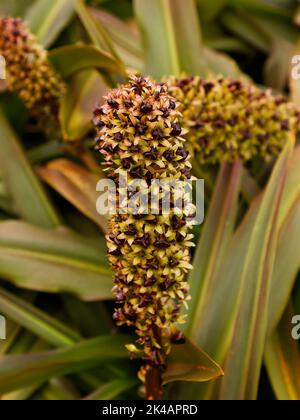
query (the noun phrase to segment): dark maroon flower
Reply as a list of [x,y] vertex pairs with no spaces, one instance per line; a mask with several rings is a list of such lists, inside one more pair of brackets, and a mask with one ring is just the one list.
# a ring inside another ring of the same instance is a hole
[[103,150],[108,153],[111,154],[115,153],[114,152],[114,149],[112,144],[105,144],[107,145],[103,146]]
[[118,109],[119,107],[119,105],[117,101],[113,99],[109,99],[107,102],[109,106],[113,108],[114,109]]
[[139,245],[145,248],[148,248],[149,244],[150,246],[151,240],[150,236],[149,234],[145,234],[143,237],[135,239],[134,243],[135,245]]
[[122,166],[125,170],[129,170],[130,169],[132,164],[133,164],[133,162],[132,158],[124,158],[122,161]]
[[148,114],[153,111],[153,106],[149,103],[146,102],[142,104],[141,109],[142,114]]
[[170,107],[171,110],[175,110],[176,108],[176,102],[175,102],[171,100],[170,103],[169,107]]
[[119,309],[116,309],[113,315],[113,320],[118,323],[118,322],[122,322],[124,319],[124,314],[121,308],[117,308]]
[[185,160],[187,159],[189,154],[188,153],[185,149],[181,147],[182,148],[178,148],[176,152],[176,155],[181,157],[184,161]]
[[149,151],[144,153],[144,155],[146,158],[154,161],[157,160],[158,156],[158,150],[154,148],[153,148]]
[[144,135],[147,132],[148,126],[145,124],[140,123],[135,126],[135,128],[136,134],[140,135]]
[[124,137],[122,133],[119,132],[114,135],[115,140],[120,142],[121,141],[122,141]]
[[290,129],[290,125],[288,120],[287,119],[283,121],[281,121],[280,125],[282,130],[288,131]]
[[228,123],[231,127],[235,127],[233,126],[237,125],[238,121],[238,116],[236,115],[232,117],[228,122]]
[[172,221],[171,221],[173,229],[175,230],[179,230],[185,226],[186,226],[186,221],[184,217],[182,218],[176,215],[175,214],[172,218]]
[[169,259],[169,266],[172,268],[176,268],[174,267],[178,266],[179,263],[177,259],[172,257]]
[[203,83],[203,87],[204,89],[206,94],[208,94],[212,91],[215,86],[214,83],[210,82],[205,82]]
[[149,268],[154,270],[158,270],[159,268],[159,262],[157,258],[154,258],[150,260],[147,263],[146,267],[149,269]]
[[221,128],[221,129],[225,127],[226,123],[223,119],[219,118],[220,119],[215,119],[217,120],[213,121],[213,126],[216,128]]
[[168,241],[165,235],[164,234],[160,234],[157,240],[154,244],[155,247],[159,249],[166,249],[170,247],[171,245]]
[[166,150],[168,151],[165,151],[163,155],[168,162],[172,162],[174,158],[174,152],[170,150]]
[[171,136],[178,137],[182,133],[182,129],[180,123],[176,122],[178,123],[173,123],[172,126]]
[[136,227],[133,225],[129,225],[124,233],[126,233],[124,234],[128,236],[132,236],[136,235],[137,231]]
[[161,140],[165,137],[164,132],[160,129],[158,128],[153,130],[152,135],[155,140]]
[[139,166],[130,171],[130,176],[134,179],[142,179],[143,177],[143,170],[141,166]]

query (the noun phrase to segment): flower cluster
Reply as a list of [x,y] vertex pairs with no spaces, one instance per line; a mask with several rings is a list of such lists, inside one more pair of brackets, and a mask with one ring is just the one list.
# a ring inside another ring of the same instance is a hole
[[240,160],[247,161],[256,156],[260,156],[267,160],[271,157],[278,155],[286,143],[291,131],[299,131],[300,123],[300,112],[293,104],[288,102],[281,96],[273,96],[270,90],[263,91],[248,82],[223,78],[213,78],[203,79],[199,77],[184,77],[180,79],[172,77],[166,80],[169,88],[169,92],[181,104],[179,110],[183,114],[182,122],[188,133],[186,137],[189,142],[191,153],[197,154],[197,159],[204,164],[214,164],[226,161]]
[[[184,321],[180,315],[181,304],[188,299],[188,285],[185,279],[187,272],[190,268],[190,251],[193,235],[189,233],[188,214],[177,215],[174,201],[168,214],[142,214],[138,212],[130,214],[119,214],[111,217],[109,232],[107,238],[110,263],[116,273],[114,291],[118,306],[113,317],[118,325],[134,326],[139,337],[136,345],[129,346],[129,350],[135,352],[143,351],[144,358],[151,366],[160,367],[164,365],[164,360],[172,340],[179,340],[181,336],[175,333],[174,325]],[[144,180],[146,185],[151,186],[153,180],[168,179],[182,182],[191,178],[189,156],[184,147],[185,140],[181,137],[182,131],[179,121],[178,103],[168,94],[166,86],[157,84],[149,78],[132,77],[128,84],[110,92],[104,105],[96,108],[94,114],[94,123],[97,133],[97,147],[104,157],[106,169],[118,186],[119,199],[117,200],[119,209],[123,206],[120,200],[121,189],[118,183],[119,174],[124,171],[128,178],[129,191],[132,182],[137,179]]]
[[64,92],[65,88],[62,80],[52,67],[47,58],[47,53],[37,42],[34,36],[29,31],[26,24],[20,18],[0,17],[0,54],[6,59],[6,82],[9,90],[16,92],[25,104],[39,120],[40,124],[45,124],[49,118],[57,114],[59,101]]

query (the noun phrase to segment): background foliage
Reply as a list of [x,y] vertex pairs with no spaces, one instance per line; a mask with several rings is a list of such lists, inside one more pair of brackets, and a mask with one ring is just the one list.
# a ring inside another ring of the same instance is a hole
[[[85,2],[72,0],[0,0],[0,15],[23,16],[42,45],[49,50],[49,59],[67,82],[68,89],[60,108],[62,143],[47,138],[35,127],[23,105],[13,94],[3,92],[0,97],[0,278],[0,313],[8,318],[8,340],[0,342],[0,391],[2,399],[92,399],[137,398],[141,396],[135,362],[130,361],[124,346],[131,339],[116,330],[111,321],[112,306],[111,295],[112,274],[107,264],[104,236],[108,221],[95,212],[95,184],[101,175],[99,157],[93,152],[92,109],[108,89],[124,79],[127,69],[134,69],[158,78],[170,74],[218,74],[251,78],[254,82],[290,96],[300,106],[300,84],[290,79],[291,57],[299,51],[300,9],[296,0],[95,0]],[[300,149],[292,138],[280,158],[267,164],[256,160],[244,167],[238,162],[217,167],[194,167],[195,174],[206,179],[206,220],[204,226],[194,231],[198,240],[190,281],[193,297],[184,331],[193,342],[173,351],[165,377],[167,397],[178,399],[300,399],[300,354],[297,342],[290,337],[292,315],[300,312],[300,288],[297,280],[300,264]],[[223,379],[199,383],[220,375],[219,369],[196,345],[204,349],[226,371]],[[207,376],[194,368],[200,365],[208,367]]]

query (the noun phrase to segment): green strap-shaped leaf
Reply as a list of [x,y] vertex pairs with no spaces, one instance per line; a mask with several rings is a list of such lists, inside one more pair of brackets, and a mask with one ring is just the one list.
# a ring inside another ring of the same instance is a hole
[[104,10],[96,8],[88,8],[96,20],[99,20],[105,28],[113,43],[114,47],[122,61],[128,67],[142,71],[143,65],[143,57],[144,53],[142,48],[140,35],[137,30],[133,29],[131,25]]
[[203,54],[208,64],[209,74],[213,74],[217,75],[221,74],[226,77],[239,78],[243,75],[237,64],[230,56],[216,51],[210,48],[204,48]]
[[64,228],[60,228],[52,230],[39,228],[25,223],[9,222],[0,222],[0,276],[10,281],[19,287],[39,291],[54,293],[60,293],[64,292],[74,294],[85,300],[111,299],[112,275],[105,258],[105,242],[91,240],[76,234]]
[[269,17],[272,16],[281,18],[284,17],[291,20],[293,14],[291,10],[287,7],[280,7],[273,3],[273,4],[264,0],[226,0],[228,4],[234,8],[238,9],[245,10],[259,14],[266,15]]
[[274,271],[272,279],[272,285],[270,298],[268,324],[268,329],[270,333],[274,331],[282,316],[289,300],[300,268],[300,255],[299,251],[300,245],[300,194],[298,199],[287,214],[286,218],[280,230],[276,258]]
[[[21,345],[14,345],[10,354],[19,354],[26,353],[39,352],[48,350],[48,345],[43,342],[43,341],[34,339],[27,331],[23,331],[20,336],[21,338]],[[26,400],[30,398],[40,387],[40,383],[35,383],[31,385],[24,388],[19,388],[14,391],[2,394],[1,396],[1,400],[15,401],[18,400]],[[28,337],[31,343],[28,346]]]
[[58,216],[42,186],[31,167],[28,161],[24,151],[17,137],[1,110],[0,111],[0,149],[1,147],[0,160],[1,170],[3,170],[3,176],[9,192],[13,199],[16,209],[22,218],[37,225],[44,227],[52,227],[60,225],[60,221]]
[[253,25],[246,19],[244,15],[239,15],[229,10],[224,12],[223,12],[221,17],[223,25],[229,30],[239,37],[240,37],[252,45],[257,49],[267,53],[270,51],[271,45],[271,41],[266,31],[262,28],[257,28]]
[[[236,232],[226,250],[224,258],[215,280],[215,287],[211,290],[210,299],[207,304],[203,317],[199,337],[199,341],[203,348],[216,360],[221,364],[229,348],[231,331],[234,320],[240,283],[236,280],[242,271],[245,257],[255,221],[262,201],[262,195],[260,195],[252,203],[246,216]],[[273,331],[282,316],[291,294],[300,265],[299,242],[300,235],[299,216],[300,175],[299,168],[300,149],[296,148],[290,163],[278,217],[280,226],[279,238],[276,253],[275,265],[270,293],[269,306],[268,327],[269,333]],[[199,386],[194,390],[194,398],[208,398],[209,386]],[[191,390],[188,390],[184,397],[191,394]]]
[[295,148],[290,164],[282,199],[280,207],[279,218],[279,222],[281,226],[283,225],[289,216],[288,215],[292,208],[298,200],[300,195],[300,173],[299,169],[300,161],[300,146]]
[[[157,78],[171,74],[178,76],[183,72],[190,74],[204,74],[207,69],[206,63],[203,55],[201,34],[196,7],[194,0],[134,0],[136,16],[139,21],[144,41],[144,48],[146,52],[146,64],[145,73],[149,74]],[[155,21],[155,27],[152,25]]]
[[97,183],[101,177],[101,174],[96,175],[88,171],[82,167],[66,159],[56,159],[58,160],[53,160],[46,165],[38,169],[38,172],[41,178],[71,203],[80,211],[95,223],[106,233],[108,228],[108,218],[99,214],[96,209],[96,203],[99,193],[96,192],[96,187]]
[[25,17],[29,24],[31,29],[36,35],[39,42],[46,48],[50,46],[53,43],[64,28],[71,19],[75,10],[75,0],[37,0],[29,10]]
[[108,334],[115,327],[110,311],[105,304],[98,302],[92,305],[88,302],[85,302],[72,295],[64,295],[62,297],[65,309],[72,325],[85,337],[91,337]]
[[[21,328],[21,326],[44,341],[47,345],[51,345],[57,347],[66,347],[78,342],[83,339],[78,333],[61,322],[52,317],[23,299],[17,297],[3,289],[0,289],[0,312],[8,318],[7,327],[7,340],[0,342],[0,355],[6,354],[13,344]],[[99,378],[96,374],[84,372],[80,374],[80,379],[93,388],[99,386]],[[22,399],[27,397],[27,395],[32,393],[31,388],[6,395],[4,399]],[[97,318],[92,322],[99,323],[100,318],[102,323],[105,320],[104,315],[99,309],[95,311]],[[77,317],[82,317],[82,309],[85,303],[78,300],[77,313]],[[101,335],[107,334],[109,329],[103,326]],[[84,314],[85,318],[82,322],[89,322],[90,318],[87,318],[85,310]],[[72,296],[65,296],[65,301],[72,300]],[[111,371],[112,366],[106,365],[105,370]],[[116,373],[118,368],[114,363],[113,367]],[[100,335],[98,327],[97,332],[95,335]],[[73,297],[74,305],[76,304],[76,299]],[[36,349],[34,351],[41,351],[42,349]]]
[[[242,272],[245,257],[258,211],[261,205],[262,194],[253,201],[247,214],[226,249],[224,259],[217,273],[214,282],[215,286],[211,289],[205,310],[201,319],[201,327],[198,331],[199,343],[218,363],[222,363],[229,348],[231,332],[235,317],[238,293],[240,284],[237,280]],[[299,169],[300,148],[296,148],[290,163],[279,213],[280,235],[276,252],[275,270],[273,274],[269,310],[268,330],[272,332],[282,316],[295,282],[295,278],[300,266],[299,241],[299,216],[300,174]],[[211,385],[190,385],[181,387],[176,394],[183,398],[209,398]]]
[[128,353],[124,346],[132,339],[127,336],[113,335],[115,336],[102,336],[98,338],[90,340],[86,340],[78,344],[62,349],[32,354],[11,356],[5,356],[0,359],[0,393],[4,393],[46,381],[53,377],[58,377],[73,373],[75,373],[103,365],[109,362],[128,358]]
[[292,338],[291,330],[293,326],[291,322],[294,314],[293,308],[291,304],[289,304],[281,321],[277,329],[267,341],[265,352],[265,362],[271,384],[278,400],[300,400],[300,354],[297,341]]
[[8,2],[4,0],[0,1],[0,13],[2,16],[6,16],[23,17],[31,3],[32,3],[32,0],[17,0]]
[[48,56],[50,61],[63,78],[67,78],[80,71],[88,69],[96,69],[108,71],[108,72],[124,74],[124,68],[120,64],[112,55],[93,46],[89,45],[71,45],[67,46],[64,46],[51,51]]
[[189,279],[191,290],[192,301],[189,305],[188,319],[186,325],[183,327],[186,334],[199,345],[203,345],[203,325],[206,319],[205,315],[207,308],[211,291],[214,286],[213,280],[214,274],[222,260],[223,254],[227,244],[233,233],[236,217],[236,213],[242,173],[242,164],[238,162],[232,165],[226,163],[221,169],[201,238],[197,248],[193,263],[194,268],[191,273]]
[[118,57],[115,50],[112,42],[106,30],[102,24],[94,18],[89,10],[86,6],[84,0],[75,0],[76,12],[84,27],[86,31],[94,45],[102,50],[108,51],[112,55],[118,60]]
[[214,20],[222,10],[226,6],[227,0],[213,0],[215,1],[207,0],[197,0],[198,5],[200,13],[201,21],[203,21],[206,23]]
[[[219,300],[224,298],[224,281],[220,284],[217,274],[218,268],[222,261],[227,246],[233,234],[236,221],[238,199],[243,171],[241,163],[237,162],[233,164],[224,164],[220,171],[210,206],[207,215],[200,240],[197,247],[193,262],[193,269],[189,277],[192,298],[187,315],[187,322],[182,327],[186,335],[215,359],[219,356],[215,349],[219,347],[217,343],[222,335],[219,331],[226,319],[226,314],[221,312]],[[205,389],[211,385],[189,384],[189,387],[185,384],[173,390],[175,394],[171,396],[184,399],[199,398],[200,389]]]
[[42,388],[42,400],[66,401],[72,401],[80,399],[80,393],[76,390],[72,381],[65,378],[52,378],[46,386]]
[[66,326],[40,310],[34,307],[33,305],[1,288],[0,289],[0,313],[13,320],[44,340],[48,343],[57,346],[67,346],[73,344],[81,339],[80,335]]
[[65,140],[70,141],[81,140],[92,128],[91,117],[96,104],[102,100],[103,96],[107,94],[108,87],[103,77],[95,70],[85,70],[73,76],[68,84],[66,95],[62,99],[59,115],[63,136]]
[[83,399],[85,400],[111,400],[115,399],[121,394],[139,385],[139,381],[134,378],[130,379],[118,379],[112,380],[105,384],[101,386],[94,392],[88,396]]
[[0,357],[8,352],[9,352],[21,330],[21,326],[16,322],[10,319],[6,319],[6,340],[1,340],[0,343]]
[[241,273],[234,280],[240,284],[240,290],[238,298],[238,308],[232,333],[232,339],[224,368],[226,374],[222,382],[220,392],[220,398],[233,400],[246,399],[256,399],[267,330],[269,296],[276,251],[278,235],[278,214],[287,172],[293,145],[293,141],[289,142],[277,163],[266,190],[256,218],[254,222]]

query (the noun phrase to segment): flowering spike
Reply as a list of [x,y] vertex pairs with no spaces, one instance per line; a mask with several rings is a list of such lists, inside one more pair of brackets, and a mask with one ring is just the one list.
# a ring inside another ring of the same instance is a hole
[[[187,272],[190,268],[190,249],[192,236],[184,214],[180,216],[174,213],[174,204],[168,214],[119,214],[111,217],[109,232],[107,236],[110,263],[116,273],[114,291],[118,306],[113,317],[118,325],[134,326],[139,337],[135,353],[143,350],[145,360],[153,367],[163,367],[174,333],[174,324],[179,321],[181,304],[188,296],[188,285],[185,279]],[[94,114],[94,123],[97,133],[97,147],[104,157],[106,169],[117,184],[120,171],[126,171],[129,186],[134,179],[143,179],[149,186],[149,181],[169,179],[183,181],[190,177],[191,166],[188,153],[184,149],[184,139],[180,137],[181,129],[179,122],[180,115],[177,109],[178,105],[168,93],[166,86],[157,84],[149,78],[132,77],[128,84],[110,92],[104,105],[96,108]]]
[[256,156],[260,156],[267,160],[278,155],[288,140],[290,132],[299,130],[300,112],[293,104],[288,102],[281,96],[273,96],[270,90],[262,91],[249,82],[223,78],[214,78],[202,79],[198,77],[184,77],[180,79],[172,77],[165,81],[168,85],[170,94],[174,96],[180,104],[179,110],[183,116],[183,126],[188,130],[187,139],[190,145],[191,153],[196,153],[199,161],[204,164],[214,164],[226,161],[240,160],[247,161]]
[[20,18],[0,17],[0,54],[6,59],[6,82],[9,90],[16,92],[29,110],[37,117],[38,121],[41,125],[47,123],[48,119],[57,116],[59,100],[63,94],[65,89],[63,82],[59,76],[54,70],[47,59],[47,52],[38,44],[34,35],[30,33],[28,28],[24,21]]

